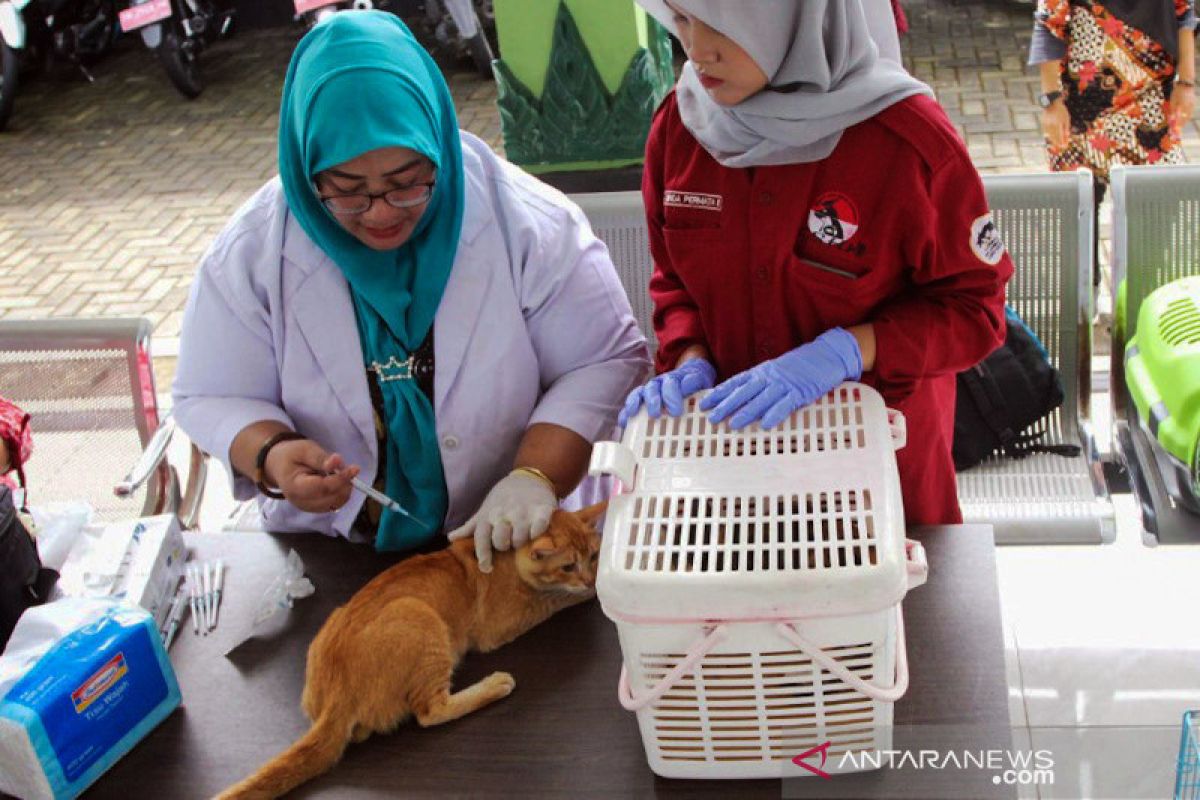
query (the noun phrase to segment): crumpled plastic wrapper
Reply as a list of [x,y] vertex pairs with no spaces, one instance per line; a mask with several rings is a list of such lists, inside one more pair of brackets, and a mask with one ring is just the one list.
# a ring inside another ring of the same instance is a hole
[[284,572],[274,578],[265,591],[256,609],[253,619],[253,626],[257,628],[275,615],[291,609],[295,600],[310,596],[316,591],[313,584],[304,574],[304,564],[293,548],[288,554]]
[[314,584],[306,577],[303,561],[293,548],[288,553],[283,571],[271,580],[255,607],[253,618],[247,623],[243,620],[241,632],[237,636],[234,644],[224,652],[227,657],[253,639],[269,640],[286,629],[290,621],[289,611],[293,608],[295,601],[312,595],[315,590]]

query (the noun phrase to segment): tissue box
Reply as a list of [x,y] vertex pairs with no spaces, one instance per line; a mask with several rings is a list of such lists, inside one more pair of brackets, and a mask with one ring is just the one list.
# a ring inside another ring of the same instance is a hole
[[179,687],[153,619],[143,610],[122,602],[94,599],[67,598],[27,610],[21,619],[0,662],[0,790],[28,800],[57,800],[78,796],[181,703]]
[[187,552],[177,517],[173,513],[111,523],[100,529],[87,530],[72,550],[61,570],[59,585],[65,595],[73,597],[107,597],[127,599],[147,610],[161,629],[183,573]]

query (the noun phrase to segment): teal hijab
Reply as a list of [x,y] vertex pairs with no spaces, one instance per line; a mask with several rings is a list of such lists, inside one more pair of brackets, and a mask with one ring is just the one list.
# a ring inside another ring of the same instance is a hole
[[[449,504],[431,402],[401,366],[428,336],[454,261],[464,212],[464,180],[459,130],[449,90],[437,66],[398,17],[378,11],[338,12],[311,30],[299,43],[291,59],[283,91],[279,136],[279,169],[288,205],[303,229],[345,273],[354,304],[366,366],[387,365],[378,375],[387,426],[386,492],[422,522],[384,510],[376,537],[377,550],[394,550],[414,547],[430,539],[440,528]],[[412,236],[399,249],[383,252],[370,249],[347,232],[320,203],[313,185],[314,175],[368,152],[385,147],[406,147],[430,159],[437,169],[435,189]]]

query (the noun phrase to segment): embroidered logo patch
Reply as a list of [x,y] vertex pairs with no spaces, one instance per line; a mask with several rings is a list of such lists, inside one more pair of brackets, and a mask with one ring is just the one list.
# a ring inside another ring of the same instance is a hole
[[1005,251],[999,232],[992,219],[991,214],[987,213],[975,219],[971,226],[970,235],[970,247],[977,257],[983,262],[994,267],[1000,261]]
[[663,205],[684,208],[692,208],[720,212],[724,201],[721,195],[702,193],[685,192],[668,189],[664,191]]
[[808,221],[809,231],[819,240],[828,245],[838,246],[847,242],[854,237],[859,227],[859,215],[856,207],[850,199],[841,193],[827,192],[819,197],[810,210]]

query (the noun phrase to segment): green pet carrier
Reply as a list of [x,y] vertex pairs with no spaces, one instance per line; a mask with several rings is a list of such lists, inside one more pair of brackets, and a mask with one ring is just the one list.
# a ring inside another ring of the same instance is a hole
[[1140,423],[1148,433],[1152,445],[1166,454],[1173,476],[1163,475],[1167,489],[1179,504],[1196,513],[1200,513],[1200,275],[1179,279],[1160,287],[1145,298],[1138,312],[1136,333],[1125,350],[1125,373],[1130,395],[1136,407]]

